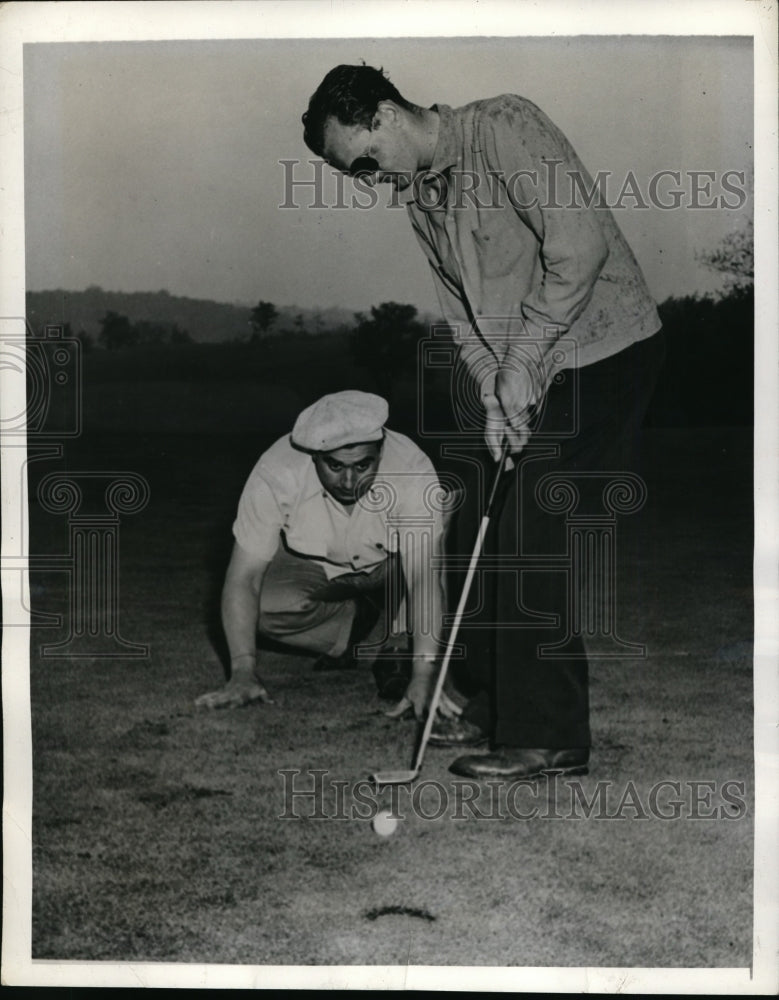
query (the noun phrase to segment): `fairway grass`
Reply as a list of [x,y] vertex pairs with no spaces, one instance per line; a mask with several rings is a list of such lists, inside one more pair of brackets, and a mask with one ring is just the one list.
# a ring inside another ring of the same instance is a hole
[[[618,628],[623,638],[647,644],[645,659],[594,659],[591,668],[593,751],[589,776],[520,791],[514,804],[533,818],[490,814],[496,792],[454,778],[447,769],[457,752],[431,748],[426,757],[415,816],[407,794],[398,799],[404,815],[392,837],[375,836],[368,817],[353,815],[355,788],[371,771],[409,766],[416,724],[385,718],[368,669],[315,674],[311,658],[272,650],[264,658],[264,677],[277,702],[228,712],[197,712],[193,699],[221,682],[217,598],[231,543],[230,526],[242,483],[266,442],[227,436],[103,436],[69,446],[66,468],[129,469],[146,476],[152,493],[148,508],[121,521],[119,627],[127,641],[149,644],[149,656],[136,659],[42,658],[39,647],[65,635],[55,628],[34,629],[31,686],[33,734],[33,958],[48,959],[311,965],[370,965],[744,967],[752,961],[753,757],[752,753],[751,448],[748,431],[649,431],[644,454],[651,499],[644,510],[620,523]],[[53,553],[67,550],[67,521],[31,506],[33,551]],[[34,608],[68,615],[65,574],[50,571],[33,575]],[[649,809],[653,791],[663,781],[680,782],[680,817],[662,819]],[[322,771],[324,817],[313,816],[312,798],[284,799],[285,787],[313,788],[312,770]],[[609,809],[577,815],[576,795],[596,801],[608,781]],[[722,798],[727,781],[743,784],[743,809]],[[434,819],[442,788],[448,808]]]

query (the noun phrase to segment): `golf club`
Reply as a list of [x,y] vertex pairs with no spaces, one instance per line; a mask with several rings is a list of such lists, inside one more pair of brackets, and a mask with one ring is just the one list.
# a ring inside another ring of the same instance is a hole
[[424,755],[432,729],[453,650],[490,519],[499,482],[505,467],[509,451],[508,441],[504,441],[503,447],[471,557],[459,602],[457,607],[444,656],[428,711],[424,728],[415,757],[413,768],[409,770],[389,770],[372,773],[370,777],[377,787],[410,783],[416,779],[420,772]]

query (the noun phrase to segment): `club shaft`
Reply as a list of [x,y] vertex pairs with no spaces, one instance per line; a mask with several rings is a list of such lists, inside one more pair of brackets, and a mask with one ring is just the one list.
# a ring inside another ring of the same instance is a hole
[[489,522],[489,516],[484,516],[481,522],[474,551],[469,566],[442,663],[434,690],[423,733],[414,764],[414,770],[419,770],[430,735],[455,642],[470,590],[482,544]]
[[430,704],[422,736],[414,762],[414,772],[420,770],[426,747],[430,737],[453,649],[455,644],[486,533],[489,524],[498,484],[508,456],[508,445],[504,444],[498,467],[496,471],[486,508],[480,524],[460,598],[455,614],[446,649]]

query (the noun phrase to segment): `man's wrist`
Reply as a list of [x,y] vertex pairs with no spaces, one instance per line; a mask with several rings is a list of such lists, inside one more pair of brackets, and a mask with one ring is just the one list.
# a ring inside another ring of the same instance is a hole
[[231,656],[230,660],[231,668],[231,679],[238,677],[253,677],[256,665],[256,652],[253,653],[242,653]]
[[437,657],[431,654],[426,654],[422,655],[414,655],[413,662],[412,673],[417,676],[424,676],[429,675],[435,672]]

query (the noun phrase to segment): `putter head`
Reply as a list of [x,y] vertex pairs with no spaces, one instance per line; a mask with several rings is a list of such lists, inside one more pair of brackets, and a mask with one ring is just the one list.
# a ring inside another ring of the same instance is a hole
[[377,787],[407,784],[413,782],[418,775],[419,770],[395,770],[376,772],[370,775],[370,779]]

